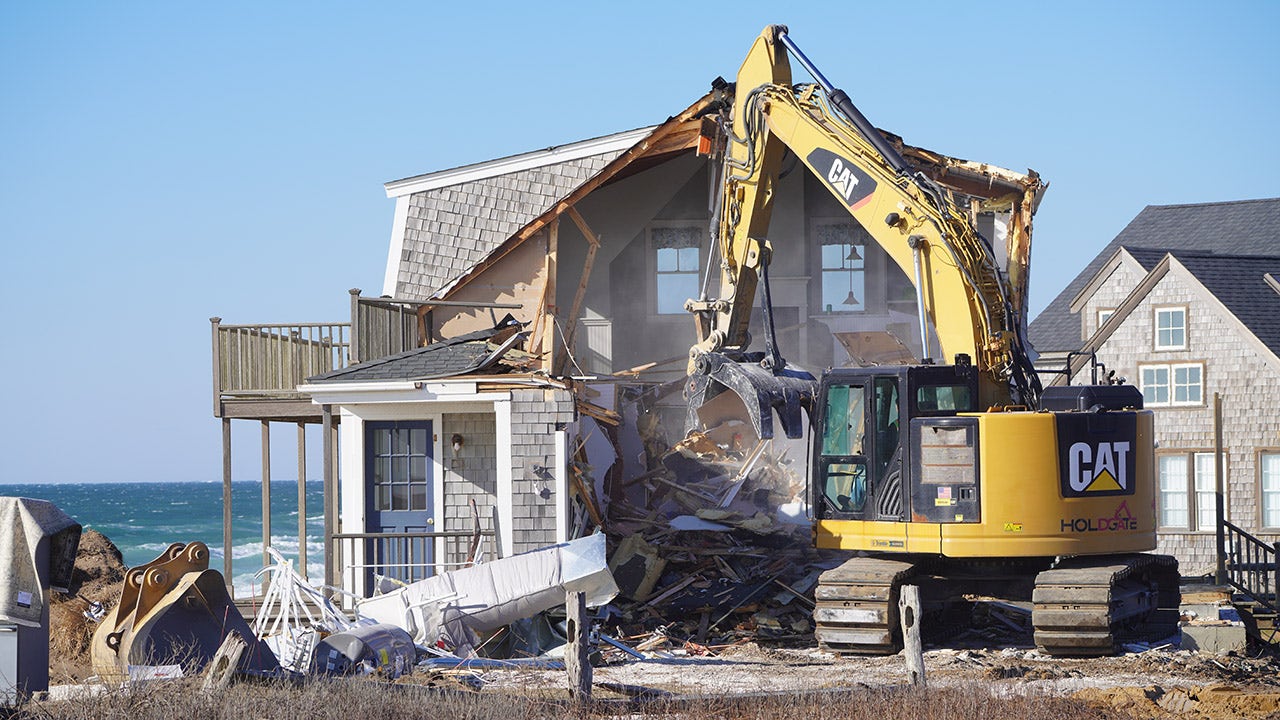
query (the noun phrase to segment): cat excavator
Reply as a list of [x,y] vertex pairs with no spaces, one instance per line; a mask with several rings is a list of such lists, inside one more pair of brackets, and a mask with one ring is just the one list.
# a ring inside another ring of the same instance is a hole
[[[1031,604],[1035,644],[1052,655],[1105,655],[1130,639],[1164,638],[1176,632],[1180,582],[1175,558],[1149,553],[1156,545],[1153,417],[1136,388],[1121,383],[1041,387],[1025,337],[1031,215],[1043,187],[1038,177],[939,156],[900,144],[877,129],[800,51],[784,26],[773,25],[756,39],[733,84],[718,82],[722,111],[704,119],[700,150],[722,159],[712,244],[720,269],[718,296],[688,300],[699,334],[688,361],[688,429],[700,428],[702,408],[724,394],[737,395],[758,438],[774,437],[775,421],[788,438],[810,436],[809,489],[815,546],[852,552],[853,558],[822,575],[816,590],[815,633],[821,646],[841,653],[892,653],[901,646],[897,599],[904,584],[920,587],[926,632],[966,629],[968,599],[988,597]],[[784,360],[774,327],[768,270],[774,247],[767,237],[779,176],[792,156],[806,166],[914,285],[919,352],[910,364],[830,368],[818,377]],[[981,215],[997,213],[1004,222],[1003,254],[978,229]],[[751,352],[749,327],[757,293],[762,299],[765,350]],[[790,57],[802,64],[816,82],[792,85]]]

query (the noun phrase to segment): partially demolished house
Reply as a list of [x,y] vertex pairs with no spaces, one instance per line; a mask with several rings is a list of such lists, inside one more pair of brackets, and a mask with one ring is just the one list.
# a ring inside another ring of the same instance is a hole
[[[788,604],[805,587],[776,587],[785,580],[812,583],[817,573],[797,559],[809,552],[804,483],[805,445],[760,440],[740,418],[703,417],[709,432],[685,440],[683,388],[688,350],[697,337],[684,300],[718,291],[706,281],[716,166],[696,151],[702,119],[719,101],[710,93],[661,125],[386,183],[396,207],[382,299],[352,297],[352,323],[308,344],[347,348],[294,372],[298,386],[280,389],[312,404],[303,421],[325,422],[336,460],[326,475],[327,579],[364,595],[377,575],[411,579],[476,559],[477,554],[519,553],[605,528],[612,537],[611,564],[623,595],[652,602],[708,592],[709,577],[734,579],[745,600],[768,585]],[[775,249],[770,276],[778,338],[787,361],[811,368],[913,361],[921,355],[913,285],[802,164],[795,163],[778,184],[770,237]],[[916,167],[959,192],[985,234],[999,244],[1026,227],[1042,186],[1036,177],[930,153],[890,137]],[[223,362],[223,422],[239,397],[225,390],[231,375]],[[680,587],[659,580],[677,566],[684,580]],[[681,532],[707,529],[696,543]]]

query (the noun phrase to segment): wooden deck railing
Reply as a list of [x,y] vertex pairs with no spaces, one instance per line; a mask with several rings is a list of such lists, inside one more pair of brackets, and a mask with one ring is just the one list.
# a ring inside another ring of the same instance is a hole
[[347,366],[350,346],[350,323],[316,323],[225,325],[217,318],[212,318],[215,366],[214,371],[215,395],[285,397],[299,397],[295,388],[308,377]]
[[232,397],[272,399],[302,399],[296,388],[312,376],[344,368],[356,363],[393,355],[418,346],[417,316],[414,305],[373,298],[360,297],[358,288],[351,292],[351,322],[223,324],[220,318],[211,318],[213,329],[214,396],[215,416],[221,399]]

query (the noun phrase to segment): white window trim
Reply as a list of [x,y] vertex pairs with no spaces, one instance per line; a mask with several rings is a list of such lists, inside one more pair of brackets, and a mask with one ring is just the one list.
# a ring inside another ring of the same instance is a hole
[[1116,308],[1099,308],[1096,312],[1095,320],[1096,318],[1095,332],[1102,327],[1111,316],[1116,312]]
[[[1139,363],[1137,377],[1140,391],[1144,396],[1144,405],[1150,407],[1202,407],[1206,406],[1205,397],[1205,363],[1201,361],[1193,361],[1191,362],[1165,363]],[[1180,402],[1175,400],[1175,369],[1193,367],[1199,369],[1200,379],[1199,385],[1200,391],[1200,399],[1195,401],[1184,401]],[[1162,368],[1168,372],[1168,383],[1167,387],[1169,400],[1165,402],[1150,402],[1145,399],[1145,392],[1146,386],[1143,380],[1143,371],[1147,369],[1157,369]]]
[[[1152,335],[1153,351],[1162,352],[1185,350],[1189,349],[1189,308],[1185,305],[1177,305],[1173,306],[1157,306],[1152,308]],[[1164,311],[1181,311],[1183,320],[1182,330],[1183,334],[1183,342],[1179,345],[1161,345],[1159,339],[1160,332],[1159,323],[1159,314]]]
[[[1199,521],[1200,505],[1196,483],[1196,460],[1198,456],[1207,455],[1211,458],[1215,454],[1212,449],[1194,449],[1158,452],[1156,461],[1157,529],[1161,532],[1207,534],[1216,533],[1216,527],[1212,522],[1206,527],[1202,527]],[[1186,470],[1185,486],[1183,491],[1187,500],[1187,525],[1164,525],[1159,510],[1161,504],[1162,482],[1159,476],[1160,457],[1178,456],[1184,459]],[[1229,466],[1229,453],[1224,451],[1224,491],[1230,485],[1226,476]],[[1224,520],[1228,504],[1224,495]],[[1261,476],[1259,471],[1259,488],[1261,488]],[[1261,505],[1261,496],[1259,495],[1259,509]],[[1216,494],[1216,487],[1212,488]]]
[[1263,457],[1270,455],[1280,456],[1280,448],[1259,448],[1255,454],[1257,500],[1256,504],[1258,515],[1257,520],[1258,528],[1263,532],[1271,533],[1280,532],[1280,525],[1266,525],[1263,478]]

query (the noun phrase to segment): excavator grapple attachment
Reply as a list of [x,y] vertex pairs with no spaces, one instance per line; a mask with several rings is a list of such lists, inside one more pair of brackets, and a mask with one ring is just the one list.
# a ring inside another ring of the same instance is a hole
[[208,568],[210,552],[203,542],[174,544],[152,562],[129,570],[126,575],[120,601],[104,618],[94,635],[90,650],[94,670],[104,680],[120,680],[128,677],[130,666],[161,665],[181,665],[186,670],[200,670],[212,659],[228,633],[235,632],[249,645],[238,666],[241,672],[264,673],[278,670],[278,662],[268,647],[259,642],[228,594],[222,573]]
[[735,393],[745,406],[746,420],[750,421],[757,436],[762,439],[773,438],[775,432],[773,420],[775,413],[786,437],[793,439],[803,437],[807,422],[804,414],[812,408],[818,382],[806,371],[787,365],[780,370],[771,370],[761,365],[762,353],[749,354],[739,361],[719,353],[708,353],[699,358],[700,372],[690,377],[686,387],[687,408],[686,431],[697,429],[704,424],[698,411],[726,391]]

